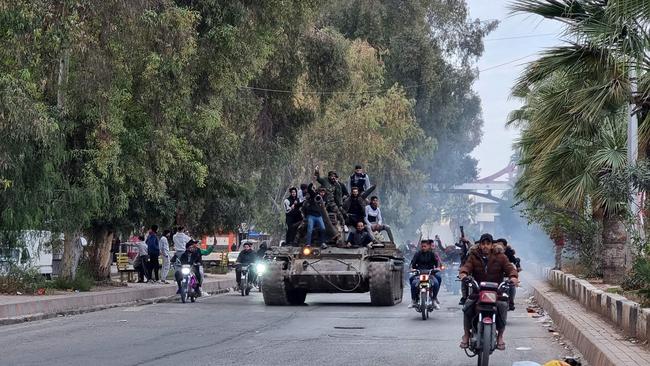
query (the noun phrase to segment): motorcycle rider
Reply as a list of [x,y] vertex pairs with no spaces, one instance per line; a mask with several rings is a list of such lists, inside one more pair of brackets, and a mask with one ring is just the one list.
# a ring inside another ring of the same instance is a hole
[[[473,247],[470,242],[470,241],[463,237],[455,245],[460,251],[460,260],[461,266],[465,264],[470,252]],[[459,301],[459,305],[465,305],[467,298],[468,291],[468,287],[467,283],[463,282],[461,284],[461,298]],[[479,245],[476,241],[475,246]]]
[[241,277],[241,271],[242,265],[249,265],[249,279],[252,283],[255,275],[255,270],[253,265],[257,260],[257,256],[256,252],[252,250],[251,243],[245,242],[243,245],[243,250],[239,254],[236,261],[236,267],[235,267],[237,283],[239,284],[239,280]]
[[196,245],[198,242],[194,240],[189,240],[186,244],[186,250],[178,259],[181,265],[179,265],[177,267],[174,274],[178,287],[177,294],[181,293],[180,292],[183,276],[181,272],[181,266],[184,265],[190,265],[191,270],[193,271],[196,277],[199,288],[200,289],[202,285],[202,276],[200,272],[199,267],[202,263],[202,256],[200,250],[198,250]]
[[[416,269],[420,271],[439,268],[441,264],[437,256],[432,250],[431,243],[428,239],[422,239],[420,245],[420,250],[414,256],[410,264],[411,269]],[[438,272],[434,275],[429,277],[432,284],[432,297],[435,310],[440,310],[437,299],[437,295],[440,288],[441,278]],[[418,291],[419,277],[413,274],[410,279],[412,303],[409,307],[413,307],[418,304],[419,290]]]
[[[516,257],[516,253],[513,247],[509,245],[505,238],[500,238],[495,241],[496,244],[501,245],[504,249],[504,253],[508,258],[510,262],[515,266],[518,272],[521,272],[520,258]],[[516,289],[514,286],[510,288],[509,297],[509,310],[514,312],[515,308],[514,300],[516,295]]]
[[[492,235],[486,233],[481,236],[479,242],[479,246],[472,247],[464,264],[461,268],[459,277],[462,281],[468,276],[472,276],[478,283],[485,282],[491,282],[498,283],[502,282],[504,277],[508,277],[512,281],[515,286],[519,283],[518,278],[518,274],[515,266],[511,264],[500,246],[495,246]],[[468,348],[470,333],[476,314],[475,304],[477,294],[473,294],[466,303],[463,308],[464,318],[464,333],[460,345],[461,348]],[[504,334],[507,318],[508,304],[503,301],[497,301],[497,317],[496,321],[497,335],[497,349],[501,350],[505,350]]]

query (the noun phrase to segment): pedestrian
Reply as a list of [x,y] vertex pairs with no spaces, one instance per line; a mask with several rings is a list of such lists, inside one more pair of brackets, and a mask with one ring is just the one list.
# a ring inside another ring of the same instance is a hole
[[139,236],[137,246],[137,256],[134,261],[133,265],[138,274],[138,283],[145,283],[145,274],[149,272],[147,269],[149,265],[148,250],[145,240],[144,236]]
[[174,246],[175,254],[178,258],[186,251],[186,243],[192,239],[185,232],[183,226],[178,226],[176,232],[173,236],[173,242]]
[[160,270],[159,258],[160,254],[159,241],[157,234],[158,226],[156,225],[152,225],[146,241],[147,246],[148,250],[149,260],[148,276],[149,278],[148,282],[155,282],[159,281],[159,268]]
[[163,231],[163,234],[159,241],[160,253],[162,257],[163,264],[162,269],[162,282],[166,284],[169,283],[166,281],[170,268],[170,255],[169,240],[171,236],[171,231],[167,229]]

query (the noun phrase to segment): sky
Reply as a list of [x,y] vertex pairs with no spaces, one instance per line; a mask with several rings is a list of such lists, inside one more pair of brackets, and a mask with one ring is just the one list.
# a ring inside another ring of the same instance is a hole
[[527,15],[510,15],[507,5],[511,1],[503,0],[467,0],[471,18],[485,20],[496,19],[500,21],[499,27],[485,38],[485,51],[478,63],[479,70],[483,70],[474,85],[474,89],[481,97],[484,123],[482,143],[470,154],[479,161],[479,177],[484,177],[494,173],[507,166],[513,152],[512,145],[518,134],[515,129],[504,127],[509,112],[519,107],[521,102],[510,97],[510,90],[527,63],[534,60],[545,48],[560,44],[561,26],[555,22]]

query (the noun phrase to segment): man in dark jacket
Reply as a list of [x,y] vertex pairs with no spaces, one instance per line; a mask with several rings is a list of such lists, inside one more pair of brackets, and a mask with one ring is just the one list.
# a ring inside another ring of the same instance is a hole
[[355,165],[355,171],[350,177],[350,191],[353,187],[357,187],[361,194],[370,187],[370,181],[368,176],[363,170],[363,165]]
[[299,225],[303,219],[300,209],[301,205],[302,205],[298,197],[298,193],[296,187],[291,187],[289,190],[289,195],[284,201],[284,207],[286,216],[286,220],[287,230],[285,240],[288,245],[294,245],[297,231]]
[[[416,269],[420,271],[426,271],[439,268],[441,264],[439,261],[438,257],[433,251],[431,247],[431,243],[428,239],[423,239],[420,244],[420,250],[414,256],[411,262],[411,269]],[[432,296],[435,310],[440,308],[438,304],[437,297],[440,288],[441,278],[437,272],[435,275],[429,277],[432,284]],[[419,276],[412,275],[410,279],[412,303],[409,307],[417,306],[419,295],[418,287],[419,283]]]
[[[520,258],[516,257],[516,253],[513,247],[509,245],[505,238],[500,238],[495,241],[495,245],[501,245],[504,250],[504,254],[508,257],[508,259],[516,268],[519,273],[521,271]],[[515,304],[514,302],[516,294],[516,287],[512,286],[509,293],[509,310],[514,312],[515,308]]]
[[366,228],[364,223],[360,220],[356,225],[356,230],[350,233],[347,239],[346,246],[350,248],[351,247],[364,247],[373,242],[373,240]]
[[[198,242],[194,240],[190,240],[185,244],[186,250],[178,259],[181,265],[190,265],[191,269],[194,273],[196,277],[198,283],[199,289],[202,284],[202,276],[199,268],[202,263],[202,256],[200,251],[197,246]],[[177,266],[177,268],[174,274],[178,287],[177,293],[180,293],[181,284],[183,277],[181,270],[181,266]]]
[[[159,261],[160,252],[159,245],[159,240],[157,236],[158,225],[152,225],[149,233],[147,237],[146,242],[148,250],[149,261],[148,274],[148,282],[155,282],[159,281],[159,270],[160,266]],[[153,279],[155,275],[155,281]]]
[[[485,282],[501,283],[506,276],[516,285],[518,282],[518,274],[515,266],[511,264],[500,246],[495,246],[492,235],[488,234],[483,234],[480,239],[478,247],[472,247],[466,261],[460,270],[459,276],[462,280],[468,276],[472,276],[478,283]],[[468,348],[469,342],[470,330],[477,314],[475,307],[477,294],[472,294],[463,307],[464,317],[464,334],[460,346],[462,348]],[[508,304],[503,301],[497,301],[497,307],[498,311],[496,324],[497,332],[497,349],[501,350],[505,350],[504,334],[507,318]]]
[[361,196],[358,187],[353,187],[351,190],[351,195],[344,201],[343,206],[344,211],[347,213],[347,220],[346,224],[351,225],[356,225],[359,221],[363,221],[365,214],[365,207],[367,204],[367,200]]
[[321,247],[327,247],[325,242],[326,240],[325,224],[322,217],[324,210],[325,201],[327,192],[325,188],[321,187],[317,193],[309,193],[309,198],[305,201],[303,203],[302,209],[307,222],[306,243],[307,246],[311,246],[314,227],[315,225],[319,230],[320,235],[319,236]]
[[242,266],[249,266],[250,279],[253,280],[255,273],[255,269],[253,265],[257,260],[257,256],[256,252],[252,250],[251,243],[245,242],[243,245],[243,250],[239,254],[236,261],[236,265],[235,269],[237,282],[241,277],[241,270]]

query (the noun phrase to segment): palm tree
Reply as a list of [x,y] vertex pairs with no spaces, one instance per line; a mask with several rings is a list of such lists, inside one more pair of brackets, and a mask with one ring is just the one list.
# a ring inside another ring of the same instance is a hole
[[[556,204],[584,210],[590,207],[595,219],[603,219],[603,271],[606,280],[618,282],[626,269],[626,233],[622,218],[626,200],[617,195],[613,198],[608,196],[602,180],[606,175],[623,168],[627,163],[624,157],[626,111],[633,111],[642,122],[640,128],[643,153],[648,155],[650,144],[650,118],[648,112],[650,89],[649,63],[646,54],[649,48],[650,4],[644,0],[518,0],[511,4],[513,11],[539,15],[565,24],[565,36],[570,40],[567,44],[547,50],[539,59],[529,65],[514,88],[514,95],[526,98],[527,106],[513,113],[511,121],[525,121],[519,146],[522,151],[522,164],[524,172],[517,186],[519,197],[529,203]],[[635,92],[635,82],[640,92]]]
[[621,214],[625,209],[625,196],[611,194],[602,180],[604,176],[622,171],[627,165],[626,150],[625,107],[610,111],[604,110],[593,120],[587,121],[579,114],[574,113],[572,101],[568,96],[572,91],[573,81],[568,81],[565,73],[557,72],[534,84],[527,91],[520,90],[518,96],[525,100],[525,105],[520,109],[512,112],[508,123],[521,128],[521,136],[516,145],[519,150],[520,177],[515,187],[517,197],[531,207],[546,207],[550,212],[560,207],[574,212],[590,214],[603,223],[603,244],[605,249],[603,269],[606,280],[617,282],[625,267],[625,247],[626,237]]

